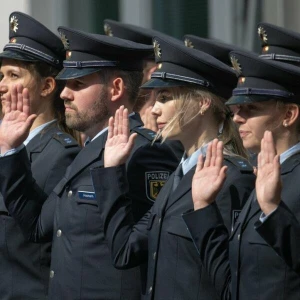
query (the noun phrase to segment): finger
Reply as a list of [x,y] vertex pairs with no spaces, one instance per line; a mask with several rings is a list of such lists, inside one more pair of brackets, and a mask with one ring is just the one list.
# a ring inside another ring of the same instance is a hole
[[215,166],[216,162],[216,155],[217,149],[218,139],[214,139],[212,142],[212,150],[211,161],[211,165],[214,166]]
[[114,123],[114,132],[113,130],[114,136],[116,136],[118,135],[118,130],[119,114],[119,109],[117,109],[115,114]]
[[276,150],[274,141],[273,136],[271,131],[269,131],[267,132],[266,145],[266,150],[268,154],[268,162],[272,163],[274,158],[276,155]]
[[203,168],[204,161],[202,153],[201,155],[199,155],[197,162],[197,164],[195,172],[196,173],[202,170]]
[[223,184],[226,178],[226,176],[227,166],[223,166],[220,171],[219,174],[219,175],[214,183],[215,183],[215,184],[218,188],[219,189]]
[[261,149],[259,155],[260,153],[260,164],[259,168],[262,168],[265,164],[265,160],[266,162],[265,157],[265,140],[264,137],[261,141]]
[[126,107],[123,112],[123,117],[122,132],[128,139],[128,137],[130,134],[129,123],[128,110]]
[[130,153],[134,145],[134,142],[137,136],[137,133],[134,133],[130,135],[128,141],[127,146],[126,144],[125,150],[128,154]]
[[206,157],[204,163],[204,167],[206,167],[210,166],[211,157],[212,153],[212,143],[211,141],[208,145],[206,153]]
[[223,143],[222,141],[218,141],[217,145],[216,154],[215,165],[220,168],[222,167],[224,159],[223,150],[224,148]]
[[31,115],[26,119],[25,126],[28,130],[28,132],[31,127],[33,123],[37,116],[36,114],[33,114]]
[[253,172],[256,177],[257,175],[257,167],[254,166],[253,168]]
[[257,169],[256,167],[257,171],[257,175],[259,170],[259,169],[263,168],[262,167],[261,159],[262,161],[261,155],[261,151],[257,156]]
[[121,135],[123,134],[123,120],[124,106],[122,106],[124,105],[120,106],[119,111],[119,115],[118,130],[118,134]]
[[114,118],[112,117],[110,117],[108,123],[108,135],[107,139],[111,139],[113,137],[114,127]]
[[23,86],[20,84],[18,84],[17,87],[17,110],[21,112],[23,112]]
[[30,114],[30,106],[29,91],[26,87],[25,89],[24,87],[22,95],[23,101],[23,111],[28,117]]
[[280,178],[281,174],[280,173],[280,167],[281,169],[280,162],[280,157],[279,155],[275,155],[275,158],[274,156],[273,161],[274,171],[277,178]]
[[17,88],[15,85],[12,87],[11,94],[11,110],[14,111],[17,109]]

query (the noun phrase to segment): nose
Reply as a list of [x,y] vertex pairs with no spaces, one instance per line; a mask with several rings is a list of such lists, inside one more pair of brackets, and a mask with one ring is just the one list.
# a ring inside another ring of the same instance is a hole
[[158,101],[156,101],[151,111],[152,114],[156,116],[160,116],[161,114],[161,110],[160,105]]
[[60,95],[61,99],[69,101],[72,101],[73,99],[73,95],[72,90],[66,85],[68,84],[66,84]]
[[240,105],[232,105],[231,107],[230,105],[230,109],[233,115],[233,122],[237,124],[240,124],[245,122],[245,118],[242,116],[242,112],[241,107]]
[[0,82],[0,94],[6,94],[4,93],[8,92],[8,87],[4,80],[4,78],[2,78]]

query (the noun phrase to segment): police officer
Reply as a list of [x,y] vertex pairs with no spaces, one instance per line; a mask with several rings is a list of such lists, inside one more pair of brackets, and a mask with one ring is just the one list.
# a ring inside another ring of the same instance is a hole
[[[155,36],[163,36],[168,37],[167,35],[161,32],[151,29],[129,24],[124,23],[109,19],[104,19],[104,32],[109,36],[113,36],[152,46],[152,38]],[[145,127],[157,132],[158,129],[155,116],[151,112],[152,107],[155,102],[155,95],[151,90],[140,89],[138,98],[132,110],[139,113],[141,117]],[[144,75],[143,77],[142,84],[151,79],[151,74],[156,70],[156,66],[154,53],[150,53],[152,54],[144,59],[143,71]],[[182,157],[183,147],[177,142],[168,142],[174,151],[175,151],[176,155]]]
[[[66,120],[69,127],[87,133],[89,141],[70,166],[61,181],[56,187],[49,198],[36,187],[23,151],[1,159],[3,175],[6,179],[1,188],[9,210],[23,227],[30,239],[37,241],[53,238],[51,269],[50,274],[49,299],[140,299],[139,270],[119,271],[112,266],[110,253],[103,232],[106,225],[101,218],[90,174],[90,167],[103,165],[103,155],[107,133],[106,128],[109,117],[121,105],[132,108],[142,77],[142,59],[153,51],[151,47],[112,37],[92,34],[60,26],[59,32],[67,51],[63,69],[56,78],[67,81],[61,96],[66,106]],[[138,135],[131,158],[127,165],[129,184],[129,195],[133,200],[136,220],[152,205],[161,187],[178,164],[178,160],[170,149],[158,141],[152,145],[154,133],[141,127],[142,123],[138,115],[133,112],[130,116],[130,130]],[[5,148],[15,148],[18,143],[16,135],[6,139]],[[18,93],[18,100],[27,99],[25,91]],[[33,194],[38,201],[32,202]],[[33,117],[28,115],[27,122]]]
[[[31,164],[31,172],[36,179],[36,183],[47,196],[63,176],[68,166],[76,156],[80,149],[75,139],[63,131],[66,126],[64,120],[64,108],[59,97],[62,87],[54,78],[62,68],[62,63],[65,53],[61,40],[47,28],[33,18],[21,12],[13,12],[9,17],[9,43],[4,46],[4,51],[0,53],[1,65],[1,80],[0,85],[1,99],[5,111],[5,105],[9,100],[14,85],[23,84],[28,90],[33,99],[31,109],[37,116],[30,129],[30,133],[24,142],[25,147],[22,151],[24,155],[24,160]],[[4,203],[5,199],[1,195],[0,202],[0,296],[1,300],[14,299],[46,299],[48,288],[51,248],[51,243],[37,244],[28,242],[22,233],[22,228],[9,213]],[[33,195],[32,201],[39,201]],[[17,196],[11,196],[17,201]]]
[[[231,90],[236,83],[236,77],[234,71],[208,54],[184,46],[182,42],[155,36],[154,47],[158,68],[151,76],[151,80],[144,84],[143,88],[155,89],[158,95],[153,111],[157,113],[163,139],[179,139],[185,147],[186,158],[164,186],[152,208],[137,224],[133,226],[130,200],[126,196],[126,178],[123,164],[128,152],[122,146],[118,152],[119,145],[113,142],[119,136],[118,124],[111,124],[108,141],[111,145],[104,158],[106,168],[95,168],[92,173],[97,199],[105,224],[105,235],[108,240],[115,266],[119,268],[131,268],[146,261],[148,265],[148,270],[145,299],[219,299],[206,273],[202,268],[201,262],[192,240],[181,217],[182,213],[193,208],[191,193],[191,184],[198,155],[205,155],[208,142],[219,135],[220,139],[224,140],[227,146],[225,163],[228,167],[228,178],[223,190],[219,193],[217,201],[229,232],[234,221],[233,214],[239,212],[243,203],[254,187],[254,177],[251,166],[239,155],[244,153],[234,125],[226,113],[225,98],[231,94]],[[104,196],[108,201],[100,201]],[[116,151],[119,155],[110,155]]]
[[[245,147],[259,153],[256,188],[250,196],[235,225],[230,236],[226,231],[224,223],[214,202],[213,194],[217,194],[222,185],[207,190],[207,195],[200,196],[201,185],[207,186],[207,181],[201,175],[202,167],[199,166],[195,181],[194,212],[185,215],[184,219],[190,231],[204,266],[213,281],[221,299],[299,299],[300,291],[299,246],[299,220],[300,216],[299,203],[300,192],[296,183],[300,176],[299,109],[300,90],[299,86],[300,72],[299,67],[263,59],[256,56],[240,52],[234,52],[230,54],[240,75],[237,88],[233,90],[233,95],[227,103],[231,108]],[[210,178],[210,182],[218,180],[209,175],[209,163],[204,169],[206,178]],[[214,165],[214,174],[218,173]],[[220,178],[224,177],[221,171]]]

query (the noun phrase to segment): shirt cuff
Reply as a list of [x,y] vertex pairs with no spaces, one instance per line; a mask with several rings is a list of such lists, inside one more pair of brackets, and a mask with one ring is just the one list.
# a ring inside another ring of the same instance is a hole
[[12,155],[17,153],[21,151],[25,146],[26,145],[22,144],[18,147],[17,148],[13,148],[9,150],[2,155],[0,153],[0,157],[3,157]]
[[265,215],[262,211],[262,213],[259,219],[261,223],[265,222],[268,218],[270,216],[278,209],[276,207],[272,212],[267,215]]

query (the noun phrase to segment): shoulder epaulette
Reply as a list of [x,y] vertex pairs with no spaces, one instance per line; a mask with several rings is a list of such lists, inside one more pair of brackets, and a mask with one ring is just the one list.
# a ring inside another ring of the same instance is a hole
[[154,139],[156,135],[157,134],[153,131],[149,129],[142,127],[135,127],[137,128],[133,128],[132,131],[137,133],[138,134],[143,136],[148,140],[152,142]]
[[74,138],[67,134],[63,132],[56,132],[53,136],[53,138],[60,142],[65,148],[74,147],[74,146],[78,146],[78,143]]
[[230,162],[239,168],[241,173],[253,173],[253,168],[249,162],[246,159],[239,156],[225,156],[224,159]]

